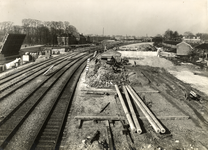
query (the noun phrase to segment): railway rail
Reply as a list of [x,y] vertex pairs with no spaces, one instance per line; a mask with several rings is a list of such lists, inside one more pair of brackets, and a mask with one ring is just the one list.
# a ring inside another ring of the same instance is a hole
[[45,121],[43,125],[39,128],[39,132],[31,143],[33,143],[30,149],[43,149],[47,148],[56,149],[59,147],[61,141],[62,133],[63,133],[67,118],[67,115],[69,111],[71,102],[73,97],[72,97],[75,90],[76,84],[86,64],[82,64],[78,69],[72,76],[68,83],[66,84],[64,89],[63,89],[62,93],[59,97],[54,103],[54,105],[51,109],[48,116]]
[[46,60],[46,61],[35,64],[33,66],[21,69],[22,70],[18,70],[18,72],[14,73],[3,78],[1,78],[0,85],[1,85],[0,90],[1,93],[4,89],[5,91],[5,87],[9,87],[8,82],[9,81],[15,80],[14,81],[14,83],[16,83],[26,78],[35,72],[40,71],[38,70],[43,70],[47,67],[54,63],[56,64],[54,65],[57,65],[62,62],[66,60],[67,58],[72,57],[78,54],[76,53],[71,53],[73,54],[64,55],[66,56],[61,56],[57,58],[56,57],[52,59]]
[[[53,63],[54,60],[58,60],[63,57],[66,56],[67,58],[67,55],[60,55],[55,57],[51,59],[50,59],[37,63],[30,65],[30,67],[26,66],[24,67],[23,65],[22,68],[18,68],[18,71],[13,71],[13,72],[8,75],[10,76],[6,75],[0,76],[0,85],[7,82],[8,81],[17,77],[21,74],[27,73],[28,72],[36,68],[46,64],[47,63],[51,63],[49,62]],[[68,55],[75,55],[80,53],[81,51],[81,53],[94,51],[95,50],[93,49],[97,47],[91,48],[93,47],[88,47],[90,48],[86,48],[82,50],[77,51],[75,50],[71,51]]]
[[[18,72],[13,71],[8,77],[7,75],[5,76],[0,77],[0,85],[8,81],[17,77],[21,74],[27,73],[27,72],[43,65],[54,61],[55,60],[57,60],[63,57],[63,55],[62,55],[55,57],[52,59],[45,60],[45,61],[33,64],[29,67],[26,66],[18,69]],[[73,54],[74,53],[70,53],[69,55]]]
[[[1,84],[0,92],[1,90],[0,96],[0,100],[4,98],[12,93],[26,84],[42,74],[46,71],[51,64],[52,63],[56,66],[61,65],[59,64],[64,63],[62,67],[63,67],[69,62],[66,62],[66,58],[67,60],[70,56],[71,57],[75,55],[71,55],[69,56],[65,56],[61,58],[59,59],[61,60],[55,60],[52,62],[46,64],[37,68],[35,68],[31,73],[30,71],[26,74],[24,73],[19,76],[15,78],[9,82],[2,85]],[[59,70],[58,68],[57,71]]]
[[[9,142],[16,133],[20,127],[31,114],[37,106],[42,101],[48,97],[50,97],[50,91],[58,91],[56,98],[50,98],[53,99],[50,105],[47,109],[48,114],[40,117],[46,119],[38,131],[43,131],[43,127],[49,127],[50,131],[50,125],[46,125],[47,121],[50,124],[52,118],[52,123],[56,122],[61,124],[52,127],[52,131],[57,131],[57,127],[60,132],[55,135],[56,139],[55,141],[58,143],[59,136],[61,135],[62,126],[64,122],[66,114],[69,104],[68,97],[71,98],[76,85],[76,81],[78,80],[79,76],[85,65],[83,63],[88,57],[92,55],[92,54],[86,56],[86,54],[78,58],[69,62],[61,67],[58,72],[55,73],[51,76],[46,76],[45,81],[43,82],[35,89],[12,111],[2,120],[0,122],[0,143],[2,149],[6,147]],[[37,139],[31,143],[37,142],[41,143],[41,140],[38,140],[41,133],[36,135]],[[61,113],[63,117],[60,117],[61,111],[59,110],[65,110]],[[34,145],[28,147],[34,148],[35,144],[31,144]],[[48,115],[50,116],[52,115],[51,119],[49,119]],[[75,70],[79,67],[78,71]],[[59,119],[55,119],[56,116]],[[69,88],[70,84],[72,86]],[[44,132],[48,130],[47,128]],[[62,108],[65,107],[65,109]],[[47,137],[49,136],[44,136]],[[54,139],[53,142],[54,143]]]
[[[5,116],[3,120],[0,120],[1,122],[0,124],[3,122],[13,113],[22,105],[24,104],[26,100],[30,98],[33,94],[35,92],[39,90],[40,91],[41,91],[40,89],[45,83],[45,85],[49,86],[49,84],[47,85],[47,83],[53,82],[53,80],[51,78],[54,76],[45,76],[45,79],[40,83],[39,83],[38,87],[37,85],[35,89],[34,87],[32,91],[28,93],[27,97],[23,100],[21,102],[17,107],[10,112],[10,115]],[[74,64],[75,62],[76,64],[76,60],[72,61],[67,62],[67,64],[66,64],[60,68],[60,70],[64,68],[65,66],[70,65],[70,66]]]

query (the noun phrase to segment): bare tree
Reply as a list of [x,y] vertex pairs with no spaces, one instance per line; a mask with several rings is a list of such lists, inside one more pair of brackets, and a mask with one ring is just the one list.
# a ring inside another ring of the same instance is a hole
[[3,21],[5,22],[0,22],[0,30],[3,31],[4,34],[12,30],[13,22],[9,21]]
[[194,34],[192,32],[188,31],[186,31],[186,33],[185,31],[183,35],[187,38],[193,38],[194,36]]

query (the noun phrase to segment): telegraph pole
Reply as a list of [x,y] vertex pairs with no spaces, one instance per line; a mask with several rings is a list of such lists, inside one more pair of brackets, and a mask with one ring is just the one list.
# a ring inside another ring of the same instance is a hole
[[103,28],[103,37],[104,35],[104,26]]

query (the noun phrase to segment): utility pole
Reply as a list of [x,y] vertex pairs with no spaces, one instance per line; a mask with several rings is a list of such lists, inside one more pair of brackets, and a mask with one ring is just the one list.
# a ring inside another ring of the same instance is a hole
[[104,26],[103,28],[103,37],[104,35]]

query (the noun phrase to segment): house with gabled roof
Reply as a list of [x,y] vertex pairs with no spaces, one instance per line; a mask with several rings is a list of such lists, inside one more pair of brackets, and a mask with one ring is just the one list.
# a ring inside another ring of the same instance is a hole
[[177,44],[176,46],[177,50],[176,49],[176,54],[182,56],[190,55],[192,53],[193,49],[193,47],[189,44],[184,41],[182,41],[182,42]]

